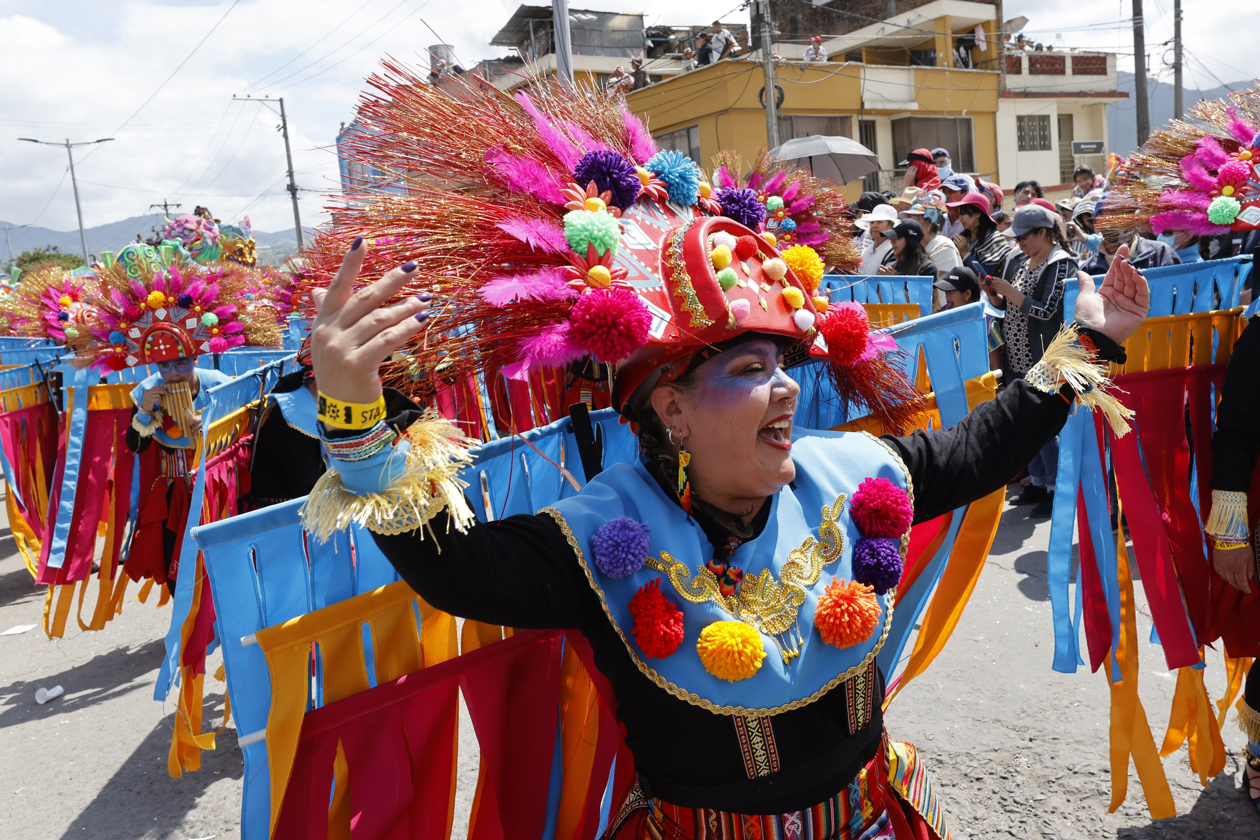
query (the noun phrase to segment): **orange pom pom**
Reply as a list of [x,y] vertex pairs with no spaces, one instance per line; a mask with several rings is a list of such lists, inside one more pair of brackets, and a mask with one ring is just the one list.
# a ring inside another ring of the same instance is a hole
[[825,643],[841,648],[848,647],[862,643],[869,639],[878,623],[881,610],[872,587],[853,581],[834,579],[818,602],[815,614],[814,623]]

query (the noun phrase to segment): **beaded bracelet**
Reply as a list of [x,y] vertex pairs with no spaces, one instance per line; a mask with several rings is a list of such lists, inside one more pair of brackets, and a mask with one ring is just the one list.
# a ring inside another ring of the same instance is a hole
[[1245,541],[1238,541],[1234,540],[1210,538],[1214,548],[1218,550],[1234,550],[1249,547],[1249,543]]
[[398,434],[381,420],[365,434],[359,436],[346,438],[321,438],[330,457],[335,460],[351,462],[366,460],[393,443]]

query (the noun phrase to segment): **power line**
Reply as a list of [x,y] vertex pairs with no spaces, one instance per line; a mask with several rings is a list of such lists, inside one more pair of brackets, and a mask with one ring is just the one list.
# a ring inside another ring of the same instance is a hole
[[[121,124],[112,133],[117,133],[139,114],[164,88],[185,65],[217,29],[241,0],[234,0],[222,16],[206,33],[201,40],[197,43],[183,60],[146,100]],[[95,148],[81,159],[80,164],[96,152]]]
[[[302,84],[315,78],[333,69],[348,60],[356,56],[388,34],[392,30],[387,30],[361,47],[357,50],[334,64],[309,76],[289,85],[289,87],[293,87]],[[394,26],[397,27],[423,9],[432,0],[426,0],[421,5],[398,21]]]
[[33,227],[42,217],[49,207],[63,185],[69,171],[68,166],[63,172],[62,178],[53,192],[49,199],[36,217],[28,224]]
[[365,2],[333,28],[303,50],[269,73],[246,86],[243,92],[248,92],[256,86],[285,68],[336,32],[375,0],[367,0]]
[[409,0],[401,0],[400,2],[375,21],[350,38],[328,52],[301,68],[269,84],[270,90],[274,92],[284,82],[304,72],[330,57],[375,27],[392,13],[406,4]]

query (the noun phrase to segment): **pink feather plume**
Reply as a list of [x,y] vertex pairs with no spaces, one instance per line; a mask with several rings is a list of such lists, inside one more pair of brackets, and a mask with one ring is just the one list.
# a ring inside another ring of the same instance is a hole
[[736,179],[724,165],[717,170],[717,179],[719,188],[728,189],[738,188],[738,183]]
[[544,219],[529,219],[522,217],[515,217],[496,225],[499,229],[528,245],[531,249],[554,254],[566,254],[570,249],[562,229],[557,225]]
[[800,182],[797,181],[790,184],[781,196],[785,202],[790,203],[796,198],[800,191],[801,187]]
[[569,133],[577,142],[585,152],[598,151],[605,151],[609,149],[607,145],[597,140],[591,135],[581,126],[574,122],[566,121],[565,126]]
[[1176,208],[1206,212],[1211,202],[1211,196],[1201,192],[1186,190],[1166,190],[1161,195],[1159,201],[1160,205]]
[[755,172],[750,175],[747,185],[747,188],[757,190],[763,179],[763,174],[760,172]]
[[815,201],[815,196],[809,195],[798,199],[790,203],[788,207],[788,215],[794,215],[803,211],[813,205]]
[[582,357],[585,353],[570,337],[570,322],[564,321],[546,327],[536,335],[522,340],[518,346],[521,356],[520,360],[502,369],[503,376],[513,379],[526,379],[531,371],[539,367],[558,367]]
[[1195,158],[1206,170],[1217,170],[1231,159],[1230,156],[1214,137],[1207,135],[1200,138],[1196,145]]
[[1252,146],[1258,132],[1238,116],[1236,107],[1231,106],[1227,110],[1227,114],[1230,119],[1229,128],[1231,135],[1241,144],[1245,146]]
[[520,92],[513,96],[526,112],[530,115],[541,138],[568,170],[572,170],[581,158],[581,153],[538,109],[526,93]]
[[519,300],[559,300],[576,298],[578,293],[566,285],[562,269],[549,267],[532,273],[515,275],[504,275],[493,278],[479,290],[479,294],[485,302],[493,306],[502,307]]
[[528,194],[547,202],[555,204],[563,204],[564,200],[555,176],[535,159],[513,155],[500,147],[494,147],[486,152],[486,161],[497,178],[504,182],[509,189]]
[[1168,230],[1186,231],[1197,236],[1208,236],[1230,232],[1231,227],[1212,224],[1205,213],[1187,210],[1173,210],[1155,215],[1151,219],[1152,230],[1158,235]]
[[768,194],[777,194],[786,177],[786,173],[780,172],[772,176],[765,186],[763,191]]
[[626,105],[622,103],[621,112],[626,133],[626,139],[631,151],[631,156],[637,164],[642,165],[657,153],[658,149],[654,140],[644,124]]

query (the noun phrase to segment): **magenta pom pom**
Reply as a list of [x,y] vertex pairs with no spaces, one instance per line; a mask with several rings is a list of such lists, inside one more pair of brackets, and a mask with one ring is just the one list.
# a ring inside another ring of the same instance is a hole
[[900,551],[900,540],[881,538],[859,540],[855,546],[853,556],[853,580],[872,587],[877,595],[881,595],[898,584],[902,573],[903,564]]
[[1241,186],[1247,182],[1251,172],[1251,168],[1247,163],[1237,160],[1233,160],[1221,166],[1218,172],[1218,184],[1222,185]]
[[714,196],[721,207],[723,215],[753,230],[757,230],[766,217],[766,207],[757,200],[756,192],[750,189],[726,189],[718,190]]
[[914,513],[913,506],[906,492],[885,478],[866,478],[850,499],[850,517],[859,530],[868,538],[900,539],[912,526]]
[[584,294],[572,308],[569,315],[570,338],[602,362],[611,363],[619,361],[646,344],[652,317],[635,292],[624,288],[595,289]]
[[645,564],[649,549],[648,527],[627,516],[619,516],[602,525],[591,538],[591,550],[596,567],[605,575],[614,579],[622,579],[638,571]]
[[228,347],[228,343],[226,339],[221,337],[216,337],[209,340],[209,348],[211,353],[222,353],[227,351]]

